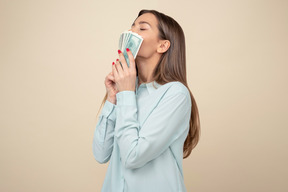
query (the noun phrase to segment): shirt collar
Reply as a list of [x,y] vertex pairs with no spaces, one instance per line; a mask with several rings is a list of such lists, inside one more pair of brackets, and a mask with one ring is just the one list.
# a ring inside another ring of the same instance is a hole
[[137,94],[138,90],[138,89],[142,88],[146,88],[149,93],[150,94],[156,90],[162,85],[160,84],[159,84],[155,81],[154,81],[147,83],[142,83],[138,88],[138,76],[136,76],[136,84],[135,87],[136,85],[135,89]]

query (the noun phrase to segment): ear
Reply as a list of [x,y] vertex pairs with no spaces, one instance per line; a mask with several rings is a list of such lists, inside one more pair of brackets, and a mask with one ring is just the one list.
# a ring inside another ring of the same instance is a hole
[[170,41],[168,40],[160,40],[157,48],[157,52],[160,53],[164,53],[169,49],[170,45]]

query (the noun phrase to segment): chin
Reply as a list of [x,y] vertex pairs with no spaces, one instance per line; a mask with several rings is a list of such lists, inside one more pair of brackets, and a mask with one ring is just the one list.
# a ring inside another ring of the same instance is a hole
[[150,58],[151,56],[152,55],[148,53],[144,53],[139,51],[136,58],[137,59],[141,60]]
[[137,61],[145,59],[146,58],[141,55],[139,54],[138,53],[135,59],[136,64],[137,62]]

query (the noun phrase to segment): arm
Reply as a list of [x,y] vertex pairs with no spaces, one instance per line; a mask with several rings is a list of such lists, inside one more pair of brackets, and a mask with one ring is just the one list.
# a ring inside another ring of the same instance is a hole
[[104,163],[108,162],[111,156],[111,154],[113,150],[114,134],[115,122],[116,118],[115,113],[115,105],[107,100],[106,100],[101,113],[99,117],[98,122],[94,131],[93,144],[92,148],[94,157],[99,163]]
[[143,166],[148,162],[154,159],[167,149],[175,140],[188,131],[191,111],[191,102],[189,93],[177,90],[172,90],[169,94],[165,94],[157,106],[151,113],[139,132],[139,123],[137,119],[137,110],[135,92],[131,91],[125,91],[117,93],[117,101],[116,114],[117,118],[116,122],[115,131],[116,138],[120,149],[120,153],[122,160],[122,162],[126,168],[138,168]]

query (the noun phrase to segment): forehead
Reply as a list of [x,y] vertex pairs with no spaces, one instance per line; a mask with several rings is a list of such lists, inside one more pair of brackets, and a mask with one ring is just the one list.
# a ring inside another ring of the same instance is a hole
[[146,13],[142,15],[137,18],[136,17],[135,23],[137,23],[143,21],[147,22],[151,25],[152,25],[156,26],[158,22],[156,16],[151,13]]

